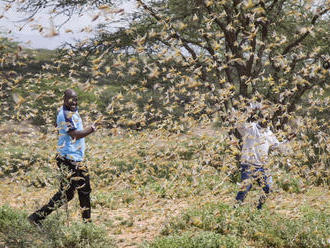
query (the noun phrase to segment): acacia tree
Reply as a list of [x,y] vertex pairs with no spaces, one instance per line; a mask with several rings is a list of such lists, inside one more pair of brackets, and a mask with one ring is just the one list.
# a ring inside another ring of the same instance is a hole
[[[113,75],[112,79],[123,80],[130,78],[134,81],[138,80],[143,86],[128,90],[129,94],[140,90],[144,92],[153,89],[143,117],[147,122],[177,113],[183,114],[178,109],[184,110],[186,116],[200,117],[204,115],[210,116],[217,111],[220,115],[223,121],[227,120],[228,114],[233,106],[246,102],[242,99],[260,98],[269,100],[275,107],[272,112],[273,124],[282,129],[287,122],[289,115],[296,110],[304,95],[313,89],[324,89],[329,76],[328,68],[324,65],[329,60],[328,39],[329,28],[326,24],[328,20],[329,5],[327,1],[205,1],[198,0],[192,1],[179,0],[159,1],[146,1],[136,0],[142,12],[134,18],[130,26],[113,33],[103,31],[91,44],[84,46],[85,50],[97,52],[103,58],[92,60],[98,75]],[[99,69],[103,67],[98,65],[108,66],[107,73],[103,74]],[[151,116],[149,109],[155,109],[156,113]],[[130,110],[134,111],[133,105],[129,101]],[[106,60],[109,50],[111,56]]]
[[[329,1],[288,1],[280,0],[236,1],[172,0],[148,1],[136,0],[140,10],[129,20],[130,24],[114,32],[107,31],[108,23],[100,24],[99,35],[88,44],[84,44],[75,50],[83,56],[88,71],[98,80],[103,77],[131,82],[140,81],[150,89],[163,82],[167,91],[171,87],[187,88],[188,95],[183,92],[174,98],[179,99],[178,109],[188,104],[196,106],[192,92],[205,93],[205,101],[199,105],[199,110],[194,110],[195,115],[210,114],[220,109],[224,111],[223,119],[234,104],[235,99],[245,98],[250,99],[255,96],[268,100],[277,105],[277,109],[272,114],[273,123],[282,128],[288,120],[287,115],[294,111],[304,94],[314,88],[324,88],[328,78],[328,70],[321,65],[328,62],[329,29],[328,24]],[[45,8],[52,8],[56,14],[65,14],[69,17],[76,13],[80,14],[87,8],[93,7],[108,10],[114,3],[108,0],[100,1],[23,1],[20,5],[20,9],[33,15]],[[77,52],[72,57],[62,63],[74,69],[81,68],[80,62],[75,68],[70,63],[77,56]],[[93,59],[87,61],[88,56]]]

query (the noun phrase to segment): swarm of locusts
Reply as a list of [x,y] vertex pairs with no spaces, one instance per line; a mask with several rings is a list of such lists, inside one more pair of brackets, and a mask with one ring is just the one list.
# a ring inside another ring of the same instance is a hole
[[[185,172],[197,175],[200,167],[202,171],[209,166],[226,174],[225,180],[231,181],[237,172],[242,145],[242,139],[236,127],[248,121],[250,103],[261,103],[267,107],[263,109],[263,119],[281,142],[293,136],[283,157],[273,151],[266,166],[274,172],[289,172],[306,182],[316,185],[329,185],[329,133],[330,29],[329,22],[330,4],[328,0],[316,1],[257,0],[213,1],[208,0],[130,1],[135,10],[130,11],[112,1],[56,1],[8,0],[3,6],[0,18],[8,18],[7,13],[14,8],[27,16],[16,25],[22,30],[29,27],[48,39],[70,33],[88,32],[90,38],[61,46],[45,55],[36,50],[26,48],[27,44],[19,44],[4,35],[15,31],[7,30],[0,35],[0,73],[1,123],[32,123],[36,128],[29,133],[36,139],[48,140],[56,134],[55,115],[60,106],[63,89],[75,88],[81,96],[80,112],[87,122],[97,124],[104,132],[117,137],[116,145],[120,146],[120,132],[132,133],[132,143],[136,147],[116,155],[104,143],[101,148],[108,153],[96,152],[93,159],[103,165],[97,169],[106,174],[116,169],[110,161],[125,158],[132,167],[127,176],[128,180],[142,186],[147,176],[156,177],[161,172],[177,176]],[[221,133],[218,140],[205,137],[195,143],[194,139],[189,140],[185,147],[173,144],[166,148],[161,145],[168,137],[175,136],[175,142],[181,143],[181,138],[203,128],[215,130]],[[74,16],[83,16],[86,10],[94,10],[89,23],[74,30],[65,26]],[[10,162],[15,158],[13,151],[7,149],[0,161],[0,175],[13,172]],[[134,139],[139,136],[147,143],[145,132],[153,133],[155,141],[145,146]],[[190,167],[185,163],[171,163],[176,159],[188,160],[195,157],[193,172],[188,172]],[[49,17],[49,23],[38,22],[40,14]],[[138,158],[138,162],[146,166],[142,174],[143,166],[134,165],[134,157]],[[58,16],[66,16],[65,22],[56,22]],[[98,182],[106,184],[109,180],[104,177]],[[12,139],[4,134],[4,139]]]

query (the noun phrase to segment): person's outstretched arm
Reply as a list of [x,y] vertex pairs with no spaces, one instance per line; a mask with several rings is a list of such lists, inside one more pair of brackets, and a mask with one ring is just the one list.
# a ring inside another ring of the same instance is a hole
[[291,152],[291,147],[290,149],[289,141],[290,141],[297,135],[293,134],[288,135],[287,139],[281,142],[278,141],[276,137],[272,132],[271,135],[267,138],[270,139],[272,144],[270,148],[272,149],[270,150],[277,150],[281,152],[282,153],[286,153]]
[[95,126],[93,125],[89,127],[79,131],[76,129],[69,131],[68,132],[68,133],[72,138],[77,140],[83,138],[87,136],[95,131]]

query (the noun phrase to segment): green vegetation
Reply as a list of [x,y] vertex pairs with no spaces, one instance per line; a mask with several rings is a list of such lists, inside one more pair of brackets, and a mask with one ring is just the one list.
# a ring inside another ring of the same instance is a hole
[[310,208],[306,209],[299,218],[293,218],[274,213],[268,210],[263,211],[253,210],[250,208],[242,207],[235,209],[231,206],[219,203],[215,204],[209,204],[189,210],[181,216],[169,222],[162,231],[162,236],[145,247],[171,248],[169,247],[272,247],[327,247],[330,227],[329,214],[316,211]]
[[[7,145],[0,150],[2,178],[4,182],[0,188],[0,192],[3,197],[1,201],[0,236],[4,245],[10,247],[121,247],[128,244],[137,247],[278,247],[327,247],[329,234],[329,192],[325,183],[317,186],[296,172],[285,167],[272,169],[274,185],[272,195],[267,201],[264,209],[260,211],[255,210],[255,204],[261,191],[256,185],[250,193],[246,204],[234,209],[234,197],[239,188],[239,177],[234,156],[229,150],[222,133],[208,127],[192,130],[187,134],[175,134],[165,131],[152,131],[102,130],[87,139],[88,147],[86,162],[89,167],[92,183],[92,211],[93,224],[83,225],[80,220],[78,203],[74,200],[69,203],[69,208],[63,207],[47,218],[45,225],[46,232],[37,230],[26,221],[27,214],[44,204],[58,186],[56,167],[54,157],[56,134],[48,133],[47,138],[36,135],[32,141],[24,136],[8,134],[3,136]],[[13,165],[20,169],[13,171],[5,170]],[[232,160],[232,167],[227,166]]]
[[44,248],[48,247],[65,248],[74,248],[97,247],[101,248],[106,247],[115,247],[114,243],[108,238],[104,228],[89,223],[87,224],[76,222],[66,225],[64,217],[58,214],[47,219],[42,228],[32,226],[27,220],[27,213],[11,208],[8,206],[0,206],[0,245],[6,247],[20,247],[25,248],[40,247]]
[[228,247],[237,248],[242,247],[242,242],[235,236],[226,236],[212,232],[201,232],[196,234],[192,233],[186,233],[182,235],[176,235],[157,239],[154,243],[145,245],[142,247],[154,248],[184,248],[213,248]]

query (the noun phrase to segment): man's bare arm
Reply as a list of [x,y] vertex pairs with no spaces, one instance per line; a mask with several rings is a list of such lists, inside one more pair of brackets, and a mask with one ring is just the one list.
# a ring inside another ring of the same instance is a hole
[[79,130],[73,130],[68,132],[68,133],[72,138],[77,140],[83,138],[87,136],[95,131],[95,127],[93,126],[89,126],[91,127],[86,128],[83,130],[77,131]]

